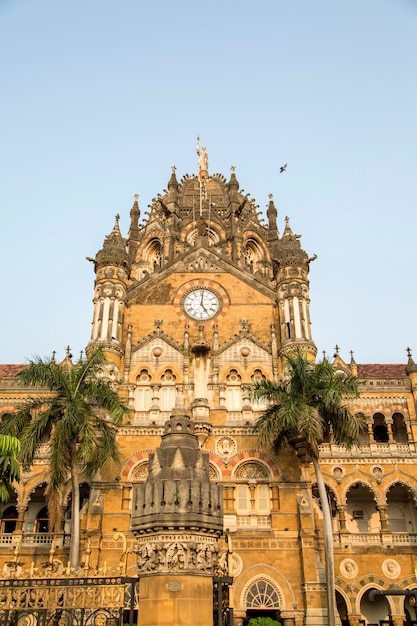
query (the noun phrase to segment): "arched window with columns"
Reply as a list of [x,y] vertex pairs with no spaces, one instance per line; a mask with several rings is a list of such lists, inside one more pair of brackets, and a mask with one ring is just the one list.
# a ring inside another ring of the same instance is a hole
[[161,411],[167,412],[171,412],[175,405],[176,391],[176,377],[172,370],[167,368],[161,377],[160,400],[160,407]]
[[150,407],[151,403],[151,377],[147,369],[142,369],[136,379],[135,402],[135,410],[139,412],[148,411]]

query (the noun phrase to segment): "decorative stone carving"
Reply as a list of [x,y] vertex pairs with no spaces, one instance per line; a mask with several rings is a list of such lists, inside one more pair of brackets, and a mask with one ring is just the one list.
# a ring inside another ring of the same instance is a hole
[[399,577],[401,573],[401,568],[399,564],[396,560],[392,559],[386,559],[382,564],[382,570],[385,576],[391,579],[395,579]]
[[[232,574],[235,578],[242,572],[243,568],[243,562],[241,557],[235,552],[233,552],[232,557]],[[219,569],[222,573],[222,575],[228,575],[227,552],[220,557],[219,564]]]
[[348,579],[352,579],[356,577],[358,573],[358,567],[356,563],[356,562],[351,559],[345,559],[341,562],[340,567],[340,571],[343,576]]
[[244,479],[246,480],[251,479],[260,480],[264,480],[269,478],[269,472],[265,466],[258,462],[249,461],[241,464],[237,469],[235,475],[235,479]]
[[384,471],[382,467],[380,466],[374,466],[371,471],[372,471],[372,474],[377,481],[380,482],[382,479],[384,475]]
[[133,471],[131,477],[132,480],[145,481],[148,475],[148,461],[144,461],[136,466]]
[[221,437],[216,440],[215,447],[216,454],[226,463],[236,454],[237,450],[237,444],[235,439],[226,435],[225,437]]
[[179,391],[173,413],[165,425],[160,447],[149,455],[149,472],[145,483],[135,484],[132,508],[131,529],[138,539],[135,548],[139,575],[154,575],[160,573],[190,573],[211,576],[217,571],[219,547],[217,541],[223,530],[222,487],[209,479],[209,454],[200,450],[194,424],[187,415],[183,394]]
[[134,551],[137,555],[138,574],[167,573],[205,573],[213,576],[217,569],[219,548],[215,539],[194,533],[182,536],[178,534],[157,533],[152,539],[148,537],[139,539]]

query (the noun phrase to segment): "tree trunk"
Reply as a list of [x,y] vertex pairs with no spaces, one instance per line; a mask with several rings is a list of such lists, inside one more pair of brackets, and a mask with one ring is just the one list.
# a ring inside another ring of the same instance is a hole
[[72,499],[71,512],[71,527],[70,548],[69,559],[72,567],[77,569],[79,565],[80,535],[80,500],[79,483],[77,467],[73,466],[71,470]]
[[326,586],[328,618],[328,626],[336,626],[336,613],[335,590],[334,558],[333,535],[330,507],[323,477],[318,459],[313,454],[312,460],[316,476],[322,511],[323,515],[324,537],[325,566],[326,578]]

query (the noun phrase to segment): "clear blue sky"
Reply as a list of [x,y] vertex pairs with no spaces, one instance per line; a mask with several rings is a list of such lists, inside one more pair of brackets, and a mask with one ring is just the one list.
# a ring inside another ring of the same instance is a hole
[[[153,197],[164,190],[174,163],[179,176],[197,171],[195,144],[197,133],[208,149],[211,172],[229,173],[233,163],[240,185],[265,209],[270,191],[275,195],[281,233],[288,213],[294,232],[301,233],[303,249],[319,257],[311,266],[311,309],[314,338],[319,350],[333,354],[337,342],[346,361],[352,348],[358,363],[406,361],[405,347],[412,346],[417,361],[416,305],[417,157],[417,0],[215,0],[209,2],[152,0],[0,0],[0,61],[1,99],[0,174],[2,301],[0,309],[1,363],[19,363],[35,354],[47,355],[56,350],[61,358],[68,342],[75,356],[90,340],[94,268],[84,257],[95,255],[120,212],[122,233],[126,235],[133,196],[139,192],[142,215]],[[288,162],[288,172],[279,176],[279,166]]]

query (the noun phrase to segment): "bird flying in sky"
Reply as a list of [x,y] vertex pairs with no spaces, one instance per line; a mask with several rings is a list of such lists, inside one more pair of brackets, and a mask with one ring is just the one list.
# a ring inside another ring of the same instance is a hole
[[287,168],[287,164],[286,164],[280,167],[280,173],[281,173],[285,172]]

